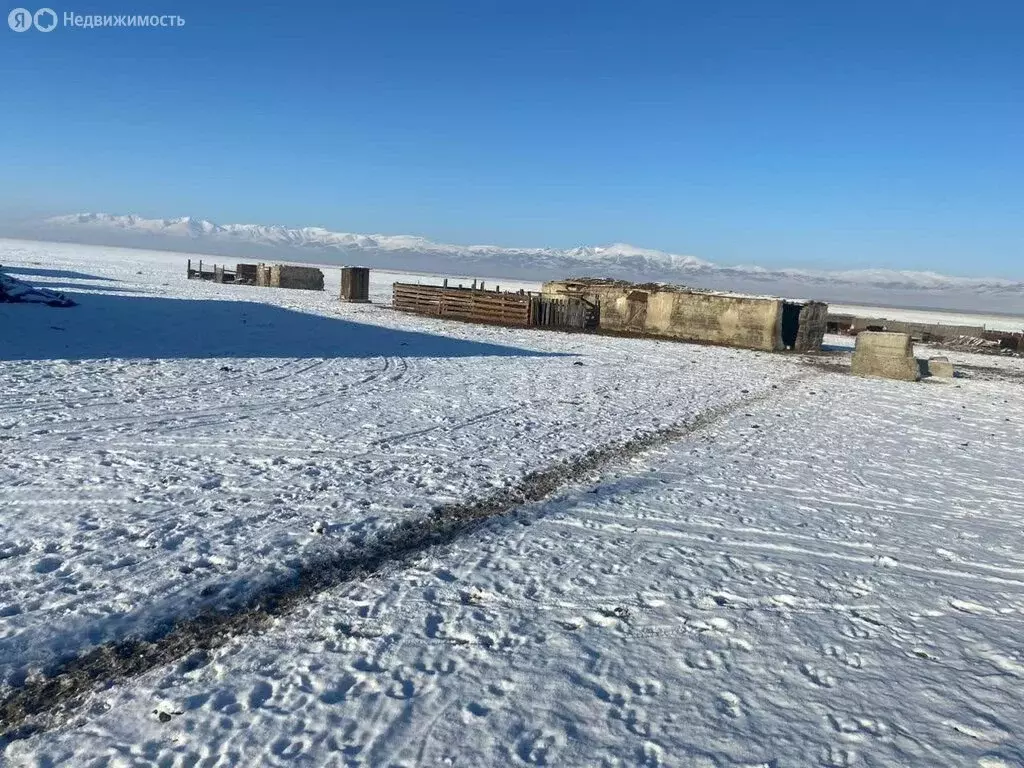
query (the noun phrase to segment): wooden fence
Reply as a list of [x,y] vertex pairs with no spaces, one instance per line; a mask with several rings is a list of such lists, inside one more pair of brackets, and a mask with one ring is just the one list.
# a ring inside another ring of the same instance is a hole
[[202,260],[198,261],[198,268],[193,268],[191,259],[187,260],[187,279],[196,279],[221,283],[230,283],[235,282],[235,271],[227,269],[223,266],[219,266],[214,264],[212,269],[205,269]]
[[577,330],[596,329],[598,323],[597,306],[579,298],[558,298],[543,296],[533,296],[531,300],[531,326],[577,329]]
[[395,309],[443,318],[519,327],[542,327],[583,330],[597,326],[597,307],[579,299],[545,297],[535,293],[490,291],[471,288],[395,283],[393,287],[393,305]]
[[530,324],[530,298],[528,294],[506,293],[470,289],[395,283],[393,287],[393,306],[399,310],[451,319],[524,327]]

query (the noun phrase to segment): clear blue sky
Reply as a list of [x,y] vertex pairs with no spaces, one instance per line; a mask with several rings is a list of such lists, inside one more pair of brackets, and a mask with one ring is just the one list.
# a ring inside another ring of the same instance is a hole
[[317,225],[345,231],[419,234],[450,242],[566,246],[624,241],[728,263],[836,267],[882,266],[1021,277],[1024,265],[1024,3],[956,0],[581,2],[515,0],[222,3],[173,0],[163,3],[100,0],[53,8],[85,13],[176,13],[187,20],[183,29],[66,29],[18,34],[0,26],[0,142],[0,212],[100,211],[158,216],[196,215],[223,222]]

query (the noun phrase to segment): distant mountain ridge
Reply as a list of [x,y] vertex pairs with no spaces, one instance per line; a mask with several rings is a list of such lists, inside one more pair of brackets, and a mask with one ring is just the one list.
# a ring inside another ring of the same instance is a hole
[[438,243],[419,236],[345,233],[318,227],[293,228],[258,224],[219,224],[197,217],[158,219],[100,213],[79,213],[46,219],[37,226],[37,234],[72,241],[224,255],[263,260],[279,259],[329,263],[357,263],[373,267],[536,280],[581,275],[605,276],[637,280],[656,280],[719,289],[778,293],[849,302],[870,300],[883,302],[899,299],[903,304],[1024,312],[1024,281],[950,276],[932,272],[883,269],[832,271],[719,265],[693,257],[619,243],[571,248],[513,248],[485,245],[458,245]]

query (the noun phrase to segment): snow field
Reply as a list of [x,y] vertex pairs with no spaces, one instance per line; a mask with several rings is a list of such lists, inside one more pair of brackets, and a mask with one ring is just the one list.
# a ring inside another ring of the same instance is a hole
[[1019,765],[1024,714],[1018,692],[1024,665],[1015,635],[1024,609],[1024,572],[1018,516],[1024,509],[1024,485],[1015,469],[1024,408],[990,382],[963,389],[881,383],[823,372],[763,402],[735,409],[678,443],[611,469],[591,485],[576,487],[444,548],[426,553],[412,566],[329,591],[264,636],[240,638],[210,655],[201,654],[95,697],[89,710],[55,732],[9,747],[10,758],[29,762],[167,765],[826,765]]
[[[479,495],[587,448],[679,423],[701,424],[690,436],[631,460],[378,575],[323,592],[262,636],[245,636],[96,694],[71,720],[52,731],[7,746],[2,759],[13,765],[363,765],[1012,766],[1024,764],[1020,690],[1024,661],[1018,639],[1024,600],[1022,541],[1024,408],[1019,378],[972,379],[914,385],[857,378],[804,365],[799,358],[670,343],[458,325],[331,301],[337,285],[324,295],[185,282],[181,255],[49,245],[0,252],[0,263],[127,281],[35,276],[84,286],[74,310],[0,306],[0,323],[20,329],[1,350],[0,457],[0,659],[6,686],[63,657],[246,594],[272,575],[328,547],[372,537],[441,503]],[[971,354],[984,365],[1016,363]]]
[[[8,686],[101,642],[158,631],[171,619],[244,597],[324,549],[364,539],[441,504],[485,495],[527,473],[600,445],[695,418],[705,410],[780,385],[800,369],[752,352],[449,324],[372,307],[342,304],[322,294],[185,281],[180,256],[84,248],[63,260],[49,259],[47,268],[123,279],[132,283],[102,283],[112,291],[78,294],[79,308],[10,316],[26,329],[10,346],[0,376],[10,397],[0,404],[0,447],[4,452],[0,501],[9,514],[0,539],[0,616],[0,679]],[[103,353],[131,350],[136,357],[94,358]],[[1,263],[16,264],[16,254],[4,254]],[[31,359],[42,348],[54,359]],[[159,350],[159,360],[138,356]],[[326,522],[326,537],[313,531]]]

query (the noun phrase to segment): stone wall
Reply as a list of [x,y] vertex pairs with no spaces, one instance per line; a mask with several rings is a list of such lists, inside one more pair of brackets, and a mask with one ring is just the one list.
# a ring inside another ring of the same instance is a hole
[[918,381],[921,375],[919,365],[914,356],[911,335],[904,333],[866,331],[858,334],[852,362],[852,372],[857,375],[887,378],[908,381]]
[[[782,335],[783,300],[695,290],[680,287],[657,285],[640,285],[608,280],[565,280],[546,282],[542,294],[549,296],[575,296],[598,302],[600,306],[599,328],[604,330],[655,335],[689,341],[772,351],[785,350]],[[808,327],[797,339],[796,348],[806,351],[820,349],[824,331],[824,316],[827,312],[827,305],[801,303],[799,307],[810,307],[807,312]]]

